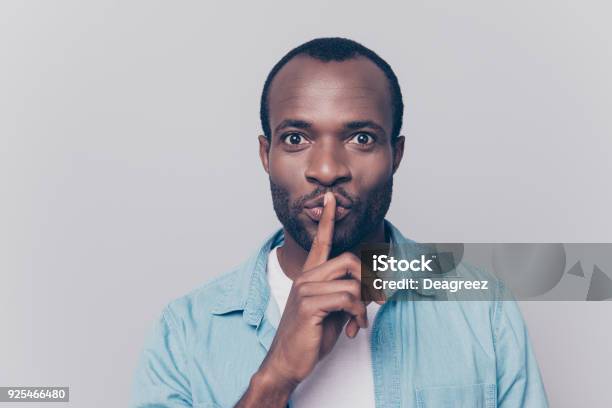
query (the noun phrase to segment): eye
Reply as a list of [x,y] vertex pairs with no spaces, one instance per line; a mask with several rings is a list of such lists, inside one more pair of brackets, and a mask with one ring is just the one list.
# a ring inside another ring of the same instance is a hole
[[291,133],[284,135],[283,138],[284,143],[291,145],[298,145],[307,143],[307,142],[304,136],[298,133]]
[[362,132],[360,132],[351,137],[349,143],[353,143],[361,145],[369,145],[373,143],[374,143],[374,137],[368,133]]

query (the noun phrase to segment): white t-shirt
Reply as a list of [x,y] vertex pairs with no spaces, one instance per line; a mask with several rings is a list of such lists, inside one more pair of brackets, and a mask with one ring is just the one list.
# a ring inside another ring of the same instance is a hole
[[[374,407],[375,403],[370,344],[371,330],[380,305],[372,301],[367,307],[368,323],[368,329],[360,329],[356,337],[352,339],[347,337],[343,331],[331,352],[322,359],[315,367],[313,371],[303,382],[298,385],[291,398],[296,408],[311,407],[323,408],[344,406],[351,407]],[[268,281],[271,291],[271,300],[275,301],[282,316],[292,285],[292,280],[288,278],[282,270],[279,263],[276,248],[269,253],[267,272]]]

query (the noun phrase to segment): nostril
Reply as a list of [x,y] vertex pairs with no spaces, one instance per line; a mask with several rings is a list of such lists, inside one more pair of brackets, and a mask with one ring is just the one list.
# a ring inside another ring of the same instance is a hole
[[305,175],[306,180],[312,183],[320,185],[326,187],[332,187],[341,184],[345,183],[351,180],[352,178],[349,172],[327,171],[322,172],[318,172],[308,171]]

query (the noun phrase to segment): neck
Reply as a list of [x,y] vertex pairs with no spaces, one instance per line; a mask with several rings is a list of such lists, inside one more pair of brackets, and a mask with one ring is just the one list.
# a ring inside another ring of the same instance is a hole
[[[308,254],[293,238],[284,228],[284,244],[277,249],[277,253],[280,266],[284,272],[291,280],[295,280],[303,271],[303,266],[307,258]],[[386,238],[384,222],[382,221],[357,245],[347,251],[360,257],[359,249],[360,245],[366,244],[386,242]]]

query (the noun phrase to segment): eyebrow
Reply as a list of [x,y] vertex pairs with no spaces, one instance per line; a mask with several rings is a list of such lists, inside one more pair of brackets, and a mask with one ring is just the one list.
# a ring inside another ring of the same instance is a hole
[[275,133],[282,129],[290,127],[306,130],[311,128],[312,124],[303,120],[293,119],[284,119],[275,129]]
[[370,128],[375,129],[382,133],[384,135],[386,135],[384,128],[375,122],[370,120],[366,120],[362,121],[354,121],[348,122],[345,124],[345,128],[351,130],[355,130],[363,128]]
[[[386,135],[384,128],[375,122],[371,120],[363,120],[359,121],[351,121],[344,124],[344,128],[350,130],[355,130],[365,128],[370,128],[375,129],[382,133]],[[299,129],[307,130],[312,128],[312,123],[303,120],[295,119],[284,119],[275,129],[275,133],[279,132],[282,129],[286,128],[291,127]]]

